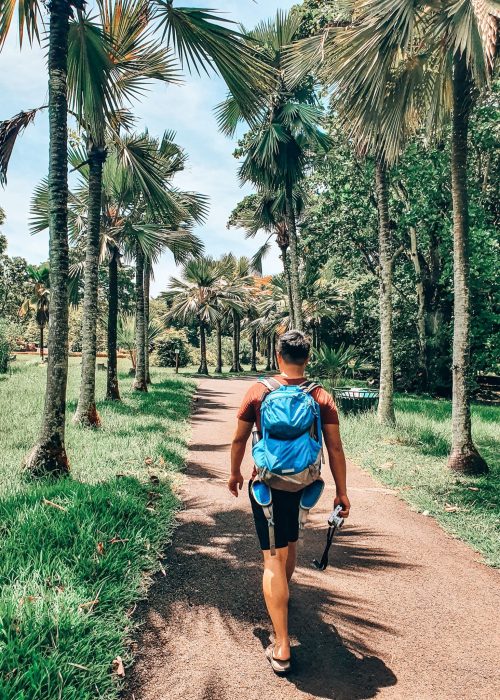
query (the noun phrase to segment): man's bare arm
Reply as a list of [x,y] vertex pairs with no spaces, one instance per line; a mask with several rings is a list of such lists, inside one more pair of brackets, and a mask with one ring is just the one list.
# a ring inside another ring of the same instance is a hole
[[231,447],[231,474],[228,483],[228,487],[230,491],[234,496],[238,497],[238,490],[242,489],[244,480],[241,471],[241,466],[244,456],[247,443],[251,433],[253,424],[242,420],[238,420],[236,430]]
[[347,496],[346,473],[346,461],[341,439],[340,432],[338,424],[323,424],[323,433],[325,444],[328,454],[330,467],[336,486],[336,491],[335,506],[340,504],[344,507],[341,513],[342,517],[347,517],[350,509],[350,503]]

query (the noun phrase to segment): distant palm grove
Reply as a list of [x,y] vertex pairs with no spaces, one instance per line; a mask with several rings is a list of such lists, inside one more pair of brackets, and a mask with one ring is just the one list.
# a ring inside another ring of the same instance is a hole
[[[47,358],[47,384],[38,440],[25,458],[24,467],[33,476],[68,474],[72,447],[66,444],[68,354],[81,352],[81,385],[72,420],[82,429],[106,429],[96,406],[96,368],[100,363],[107,372],[106,400],[120,402],[118,356],[131,359],[133,390],[148,393],[151,365],[188,367],[196,374],[276,370],[275,345],[280,333],[291,327],[309,332],[315,351],[310,371],[331,385],[364,382],[378,390],[378,422],[395,424],[394,392],[405,391],[452,398],[450,468],[466,474],[485,474],[489,467],[472,440],[470,407],[485,376],[498,377],[500,86],[497,68],[500,8],[494,0],[395,0],[307,1],[245,30],[209,9],[176,7],[172,0],[102,0],[91,6],[78,0],[0,2],[0,49],[12,32],[24,43],[38,42],[47,31],[48,104],[30,106],[0,124],[0,182],[6,183],[11,155],[34,119],[49,119],[49,174],[42,173],[31,203],[31,233],[50,232],[47,260],[37,267],[6,254],[6,237],[0,236],[0,371],[8,372],[11,355],[31,347]],[[161,135],[137,128],[134,111],[144,89],[154,81],[166,84],[164,100],[170,99],[169,87],[189,71],[220,75],[227,85],[227,100],[215,107],[219,128],[229,139],[235,137],[240,182],[254,188],[227,216],[233,236],[266,237],[251,259],[228,253],[216,259],[202,229],[211,205],[204,193],[179,190],[175,178],[189,160],[178,136],[167,128]],[[179,269],[154,300],[149,287],[160,257],[169,252]],[[266,255],[276,245],[283,268],[274,275],[263,274]]]

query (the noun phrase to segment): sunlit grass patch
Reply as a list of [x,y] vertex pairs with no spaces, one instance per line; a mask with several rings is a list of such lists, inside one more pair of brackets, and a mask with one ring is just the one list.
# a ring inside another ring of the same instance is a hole
[[464,540],[484,555],[486,563],[500,567],[500,542],[499,531],[500,509],[500,407],[476,405],[472,408],[474,440],[490,466],[490,474],[486,477],[465,477],[450,471],[446,465],[451,443],[451,405],[449,401],[409,396],[396,397],[397,428],[392,429],[379,426],[373,413],[350,417],[341,416],[341,431],[347,453],[352,460],[371,471],[382,482],[399,491],[400,496],[418,510],[436,518],[447,531]]
[[[126,639],[131,629],[131,610],[144,585],[144,574],[157,568],[159,554],[170,537],[177,500],[171,488],[171,476],[184,465],[189,430],[188,421],[194,384],[187,380],[169,376],[161,370],[154,373],[154,384],[147,395],[131,392],[131,378],[122,373],[123,403],[98,402],[104,427],[94,431],[74,427],[70,421],[78,389],[79,362],[71,360],[67,445],[72,467],[72,477],[55,483],[31,483],[21,474],[21,459],[36,437],[39,426],[45,368],[28,362],[0,385],[0,433],[2,440],[0,471],[0,699],[5,700],[89,700],[97,697],[116,698],[120,683],[111,665],[117,656],[129,661]],[[98,392],[103,396],[105,375],[98,373]]]

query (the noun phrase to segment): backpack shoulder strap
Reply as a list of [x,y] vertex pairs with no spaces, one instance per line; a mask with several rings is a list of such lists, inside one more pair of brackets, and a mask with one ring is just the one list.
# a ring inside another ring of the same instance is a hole
[[262,377],[257,381],[264,385],[269,392],[279,389],[283,385],[273,377]]
[[304,393],[309,394],[313,391],[318,388],[320,388],[321,385],[311,380],[306,380],[300,384],[299,387]]

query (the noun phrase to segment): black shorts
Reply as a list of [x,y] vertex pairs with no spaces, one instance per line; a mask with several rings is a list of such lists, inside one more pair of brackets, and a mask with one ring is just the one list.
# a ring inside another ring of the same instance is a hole
[[[299,537],[299,507],[302,490],[294,492],[272,489],[273,511],[273,515],[275,527],[275,542],[276,548],[287,547],[289,542],[296,542]],[[252,481],[250,481],[249,488],[249,493],[257,534],[260,544],[262,550],[270,550],[269,535],[269,528],[268,523],[261,506],[256,503],[251,490]]]

